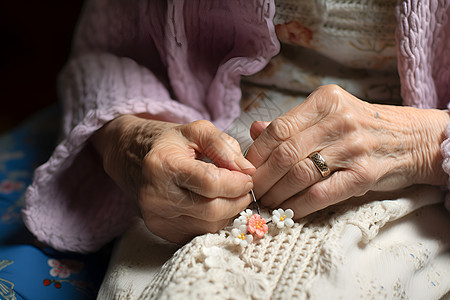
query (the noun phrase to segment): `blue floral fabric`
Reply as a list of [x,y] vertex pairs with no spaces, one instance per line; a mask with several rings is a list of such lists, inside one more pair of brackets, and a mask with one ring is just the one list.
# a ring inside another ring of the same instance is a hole
[[24,225],[21,217],[26,187],[31,183],[34,169],[47,160],[56,144],[60,120],[60,108],[55,105],[38,113],[15,129],[0,136],[0,299],[95,299],[100,284],[105,271],[107,256],[106,251],[90,255],[82,255],[59,252],[38,243]]

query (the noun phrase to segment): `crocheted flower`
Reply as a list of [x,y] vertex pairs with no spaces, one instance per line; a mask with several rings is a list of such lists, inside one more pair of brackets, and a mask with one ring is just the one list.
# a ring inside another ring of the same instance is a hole
[[239,216],[238,219],[241,223],[242,224],[247,224],[248,219],[253,215],[253,211],[251,209],[247,209],[243,211],[242,211]]
[[242,225],[238,227],[240,228],[233,228],[231,232],[233,234],[229,237],[232,239],[233,243],[237,245],[242,245],[240,246],[245,247],[250,243],[252,243],[253,239],[252,235],[247,234],[247,227],[246,225]]
[[268,227],[265,219],[261,218],[261,216],[257,214],[253,214],[248,220],[247,228],[250,233],[255,235],[260,238],[264,236],[264,234],[268,231]]
[[291,209],[287,209],[285,212],[283,209],[279,208],[279,209],[273,211],[272,221],[276,224],[278,228],[291,227],[294,225],[294,221],[292,219],[294,215],[294,213]]

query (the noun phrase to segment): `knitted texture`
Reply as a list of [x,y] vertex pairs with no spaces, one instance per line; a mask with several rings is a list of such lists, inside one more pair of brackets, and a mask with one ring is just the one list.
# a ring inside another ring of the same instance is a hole
[[[57,249],[82,252],[93,251],[125,230],[136,215],[136,210],[104,172],[93,150],[88,145],[88,138],[107,122],[123,114],[135,114],[147,112],[163,120],[182,123],[200,119],[209,119],[222,130],[239,114],[239,76],[253,74],[261,69],[279,49],[272,21],[276,5],[270,0],[248,1],[239,0],[227,1],[154,1],[138,0],[122,1],[90,0],[86,6],[75,39],[72,58],[60,76],[60,97],[64,104],[64,126],[63,139],[47,162],[36,170],[33,183],[27,191],[24,221],[37,238]],[[449,98],[450,46],[448,19],[450,3],[444,0],[415,1],[407,0],[400,2],[397,9],[399,27],[397,34],[399,67],[402,83],[402,93],[406,104],[421,107],[445,107]],[[444,170],[450,170],[448,158]]]
[[173,122],[184,123],[200,119],[210,119],[219,129],[229,125],[239,114],[239,100],[241,96],[239,85],[240,76],[252,74],[260,70],[278,50],[279,45],[273,30],[274,4],[264,0],[248,2],[239,0],[222,2],[176,0],[167,2],[138,0],[124,2],[120,1],[92,0],[87,3],[75,38],[72,58],[61,74],[59,82],[60,97],[64,105],[64,139],[55,150],[49,161],[36,170],[33,183],[26,193],[27,205],[23,213],[25,223],[38,239],[57,249],[84,252],[96,250],[128,227],[137,210],[107,176],[92,149],[86,146],[90,136],[107,122],[123,114],[137,114],[147,112],[160,119]]
[[[450,96],[450,2],[445,0],[429,0],[425,1],[401,1],[396,10],[398,21],[397,33],[398,65],[399,74],[402,81],[401,91],[404,105],[414,106],[421,108],[448,108]],[[450,175],[450,132],[447,127],[446,134],[446,139],[441,146],[441,151],[443,158],[443,170]],[[446,196],[446,206],[450,211],[450,194]],[[450,189],[450,178],[446,187]]]
[[[450,174],[450,124],[448,124],[446,129],[445,134],[446,139],[444,141],[441,145],[441,153],[443,157],[443,170],[448,174]],[[445,204],[446,208],[450,211],[450,193],[447,193],[446,198]],[[450,175],[447,181],[447,189],[450,190]]]
[[[179,250],[156,272],[144,271],[154,267],[153,263],[142,257],[149,253],[174,252],[173,247],[154,242],[144,233],[145,227],[141,222],[120,242],[122,250],[129,248],[134,250],[118,259],[114,259],[97,299],[378,299],[419,298],[439,299],[450,290],[449,272],[450,260],[448,256],[450,223],[447,213],[441,208],[442,194],[437,187],[418,186],[404,190],[399,193],[381,194],[372,198],[385,200],[356,199],[322,211],[303,219],[292,228],[279,231],[273,223],[264,237],[243,248],[232,243],[229,238],[230,230],[198,237]],[[130,238],[137,230],[142,233]]]
[[397,32],[397,43],[399,59],[398,69],[402,82],[402,95],[404,104],[421,108],[446,108],[450,98],[450,17],[450,2],[446,0],[427,0],[425,1],[401,1],[397,8],[398,23]]

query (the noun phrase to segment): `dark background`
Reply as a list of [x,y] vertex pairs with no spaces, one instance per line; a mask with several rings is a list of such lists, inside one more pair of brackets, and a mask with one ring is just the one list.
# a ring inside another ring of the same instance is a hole
[[68,58],[73,31],[80,13],[83,2],[82,0],[57,0],[53,1],[3,1],[0,7],[0,134],[12,128],[35,112],[56,102],[56,77]]

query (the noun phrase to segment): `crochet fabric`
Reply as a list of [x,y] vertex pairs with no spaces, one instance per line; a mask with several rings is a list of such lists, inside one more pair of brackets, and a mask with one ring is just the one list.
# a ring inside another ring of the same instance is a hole
[[448,254],[450,249],[450,219],[447,211],[442,209],[442,193],[435,187],[414,187],[401,192],[401,197],[397,194],[383,195],[375,200],[362,204],[364,199],[325,210],[310,216],[287,230],[269,229],[268,235],[244,248],[234,245],[227,236],[231,233],[225,230],[217,234],[209,234],[198,237],[176,252],[176,246],[161,241],[153,236],[140,220],[120,239],[97,299],[440,299],[450,291],[450,258]]
[[[140,219],[116,243],[106,276],[97,299],[409,299],[438,299],[450,291],[450,214],[442,208],[443,194],[437,187],[425,186],[415,186],[401,191],[373,194],[332,207],[303,219],[289,229],[279,230],[273,222],[262,239],[257,239],[245,248],[235,245],[230,238],[231,228],[227,228],[219,233],[199,236],[183,247],[166,242],[150,233]],[[302,101],[305,97],[294,97],[289,93],[243,84],[242,112],[226,133],[236,138],[244,150],[251,142],[247,127],[256,119],[271,120]],[[268,220],[270,215],[267,210],[262,210],[262,215]]]
[[[120,115],[148,112],[163,120],[182,123],[200,119],[208,119],[221,129],[226,128],[239,114],[240,87],[239,83],[241,75],[250,75],[260,71],[280,49],[272,21],[276,8],[275,3],[269,0],[247,1],[240,0],[220,1],[199,0],[195,1],[172,0],[168,2],[139,0],[121,1],[92,0],[87,2],[75,39],[73,55],[60,77],[60,96],[64,105],[63,139],[47,162],[36,170],[33,183],[27,191],[24,221],[37,238],[57,249],[84,252],[94,251],[127,229],[136,214],[122,193],[104,172],[95,154],[87,143],[90,136],[107,122]],[[450,33],[448,20],[450,2],[443,0],[413,1],[406,0],[397,4],[397,52],[404,104],[420,107],[445,108],[450,97]],[[443,144],[444,170],[450,170],[450,146],[447,141]]]

